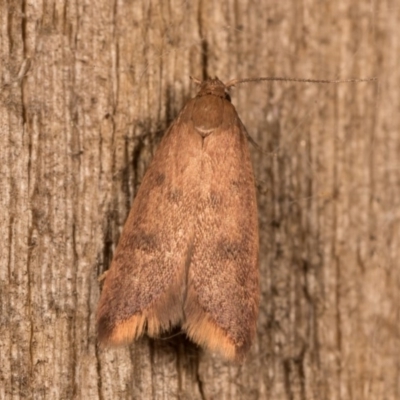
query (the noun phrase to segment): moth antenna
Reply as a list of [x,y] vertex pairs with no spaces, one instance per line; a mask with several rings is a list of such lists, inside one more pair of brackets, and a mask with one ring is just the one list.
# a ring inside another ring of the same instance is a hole
[[234,79],[228,82],[225,86],[228,88],[232,87],[238,84],[250,82],[267,81],[278,81],[291,82],[314,83],[331,84],[346,83],[369,82],[373,81],[377,81],[379,79],[376,77],[366,78],[344,79],[340,80],[318,79],[306,79],[298,78],[276,77],[261,77],[257,78]]

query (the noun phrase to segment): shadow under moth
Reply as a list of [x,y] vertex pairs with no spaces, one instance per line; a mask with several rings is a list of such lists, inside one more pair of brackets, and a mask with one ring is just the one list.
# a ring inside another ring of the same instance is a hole
[[216,78],[201,82],[197,97],[189,100],[165,134],[144,177],[123,230],[109,270],[105,278],[97,313],[99,341],[106,344],[120,344],[129,342],[146,333],[151,337],[156,337],[178,324],[192,341],[231,360],[242,361],[255,335],[259,304],[259,284],[258,255],[259,249],[258,222],[255,185],[248,145],[248,134],[230,100],[226,85]]

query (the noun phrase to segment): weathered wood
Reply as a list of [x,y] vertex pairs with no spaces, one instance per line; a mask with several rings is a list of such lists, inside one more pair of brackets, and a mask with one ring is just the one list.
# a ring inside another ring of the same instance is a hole
[[[60,2],[28,0],[0,2],[0,146],[0,229],[3,239],[0,245],[0,398],[93,399],[133,398],[138,399],[400,399],[400,245],[400,171],[399,10],[389,1],[285,2],[145,2],[132,1]],[[224,80],[270,75],[309,78],[341,78],[379,76],[379,83],[316,85],[285,83],[244,84],[233,90],[232,100],[247,128],[264,152],[253,150],[253,163],[258,183],[261,247],[262,300],[257,339],[245,364],[237,368],[200,351],[178,334],[170,340],[150,341],[146,339],[127,348],[101,349],[96,346],[95,315],[100,289],[97,278],[108,266],[138,185],[164,129],[191,95],[189,74],[200,78],[206,73]]]

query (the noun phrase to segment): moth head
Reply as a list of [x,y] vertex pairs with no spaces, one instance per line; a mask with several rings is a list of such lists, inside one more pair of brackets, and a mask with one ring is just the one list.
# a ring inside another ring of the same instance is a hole
[[230,101],[231,100],[229,92],[229,87],[216,77],[214,78],[209,78],[201,82],[199,79],[191,77],[194,83],[200,87],[200,89],[197,95],[198,96],[213,95]]

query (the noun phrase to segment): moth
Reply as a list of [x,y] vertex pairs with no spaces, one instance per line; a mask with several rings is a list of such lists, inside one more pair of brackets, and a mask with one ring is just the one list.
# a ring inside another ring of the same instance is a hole
[[374,82],[378,78],[334,80],[303,79],[275,77],[236,79],[225,84],[217,78],[198,82],[200,89],[196,96],[186,104],[165,134],[142,182],[125,225],[110,268],[106,276],[97,312],[98,334],[100,342],[108,344],[121,344],[137,339],[145,333],[154,338],[178,324],[191,340],[229,360],[242,361],[249,349],[255,334],[260,299],[258,261],[259,244],[255,184],[248,146],[249,136],[230,99],[228,89],[238,83],[257,81],[278,81],[312,83]]
[[229,360],[242,361],[248,351],[255,336],[260,297],[258,261],[259,245],[258,222],[255,183],[248,145],[248,134],[231,101],[228,90],[236,81],[225,84],[217,78],[198,82],[200,87],[197,95],[186,104],[166,132],[143,179],[124,227],[109,270],[105,278],[97,313],[98,335],[100,343],[116,345],[132,341],[145,334],[156,337],[178,325],[193,342]]

